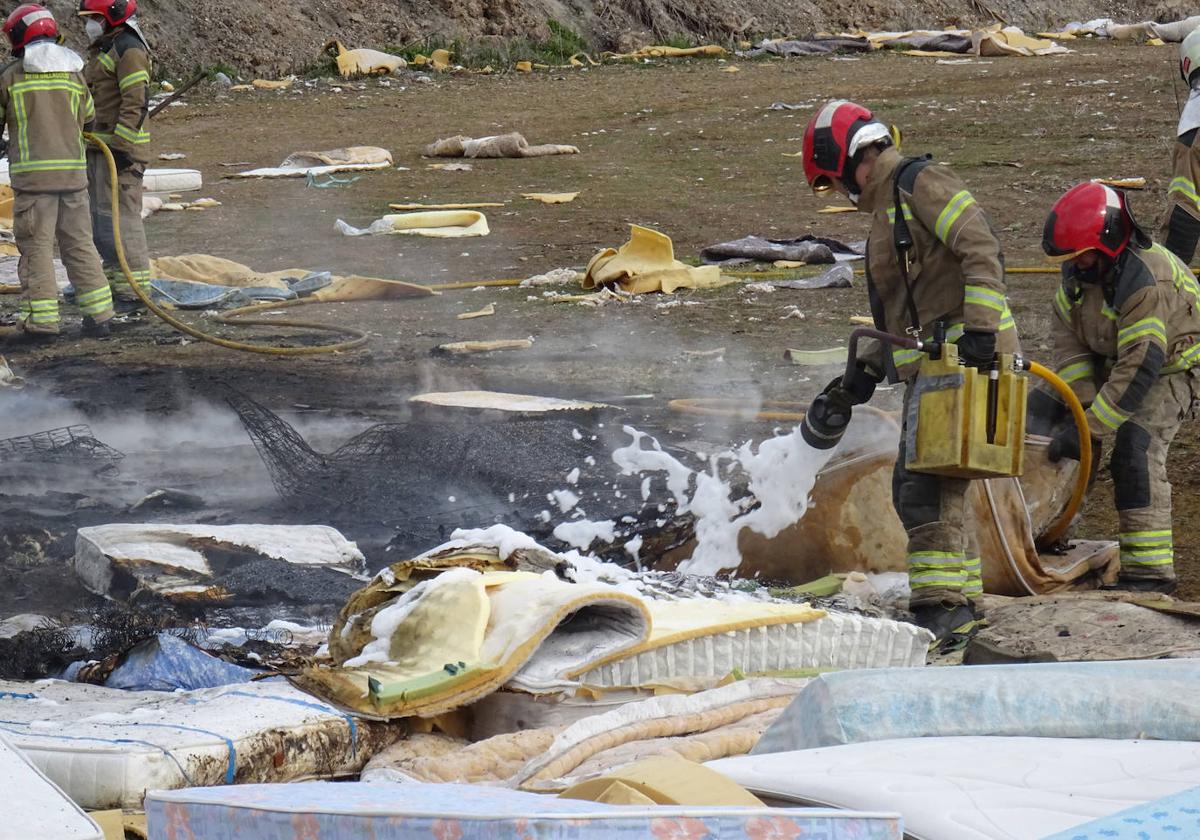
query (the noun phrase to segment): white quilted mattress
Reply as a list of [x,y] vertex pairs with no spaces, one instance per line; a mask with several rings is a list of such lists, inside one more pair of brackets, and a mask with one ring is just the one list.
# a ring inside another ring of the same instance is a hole
[[49,780],[13,746],[0,735],[0,788],[8,802],[0,829],[0,839],[13,840],[103,840],[103,833],[87,814],[68,798],[64,792]]
[[[736,669],[749,673],[816,668],[847,669],[924,666],[929,638],[926,633],[913,625],[895,621],[832,613],[823,618],[808,622],[762,626],[695,638],[647,651],[594,668],[577,677],[581,684],[600,687],[637,686],[680,677],[723,677]],[[520,674],[513,684],[521,687]]]
[[916,840],[1036,840],[1195,786],[1200,782],[1200,743],[1192,742],[996,737],[932,737],[878,741],[717,760],[707,765],[771,801],[901,812],[906,836]]

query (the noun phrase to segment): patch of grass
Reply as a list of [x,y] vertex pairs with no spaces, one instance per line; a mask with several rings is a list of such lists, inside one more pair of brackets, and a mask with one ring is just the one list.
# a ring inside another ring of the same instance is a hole
[[663,46],[667,46],[680,49],[688,49],[696,45],[693,40],[681,35],[674,35],[656,43],[656,45]]

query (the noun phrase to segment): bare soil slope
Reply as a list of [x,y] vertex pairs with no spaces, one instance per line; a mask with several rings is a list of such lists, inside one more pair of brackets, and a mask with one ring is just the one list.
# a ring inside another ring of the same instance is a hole
[[[670,39],[721,43],[767,35],[803,36],[819,31],[866,27],[901,28],[991,23],[998,20],[1034,28],[1104,15],[1124,20],[1173,19],[1193,13],[1186,3],[1137,0],[1108,4],[1071,0],[736,0],[311,0],[305,3],[285,3],[272,0],[142,0],[141,21],[156,50],[160,72],[179,76],[195,68],[224,64],[263,76],[301,71],[313,65],[327,39],[340,38],[348,45],[381,48],[431,41],[542,40],[551,36],[548,21],[555,21],[583,37],[596,50],[629,48]],[[50,0],[49,5],[61,21],[72,16],[78,5],[70,0]]]

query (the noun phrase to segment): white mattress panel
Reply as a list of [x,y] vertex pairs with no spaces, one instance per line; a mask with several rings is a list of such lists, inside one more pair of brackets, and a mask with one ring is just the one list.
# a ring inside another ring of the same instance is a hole
[[1200,743],[1186,742],[1004,737],[931,737],[874,741],[830,747],[721,759],[707,765],[760,795],[792,802],[848,808],[894,810],[902,814],[906,833],[916,840],[1035,840],[1195,786],[1200,779]]
[[0,826],[0,840],[103,840],[103,833],[92,819],[85,813],[56,785],[44,776],[20,751],[0,736],[0,788],[9,803]]

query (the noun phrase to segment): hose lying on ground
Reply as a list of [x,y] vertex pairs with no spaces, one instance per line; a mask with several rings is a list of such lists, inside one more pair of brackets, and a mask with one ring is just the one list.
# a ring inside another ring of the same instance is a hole
[[[233,318],[231,313],[218,320],[223,323],[327,332],[348,336],[347,340],[332,344],[312,346],[267,346],[231,340],[209,334],[175,317],[151,300],[150,296],[134,278],[123,248],[120,231],[120,216],[117,166],[111,151],[104,141],[92,134],[87,134],[85,139],[97,146],[106,159],[110,180],[110,193],[113,231],[116,253],[121,270],[135,295],[152,313],[175,329],[196,339],[233,350],[270,355],[292,356],[334,353],[360,347],[368,341],[367,333],[355,328],[304,321],[242,318]],[[281,304],[273,303],[269,308],[281,308],[298,301],[286,301]]]

